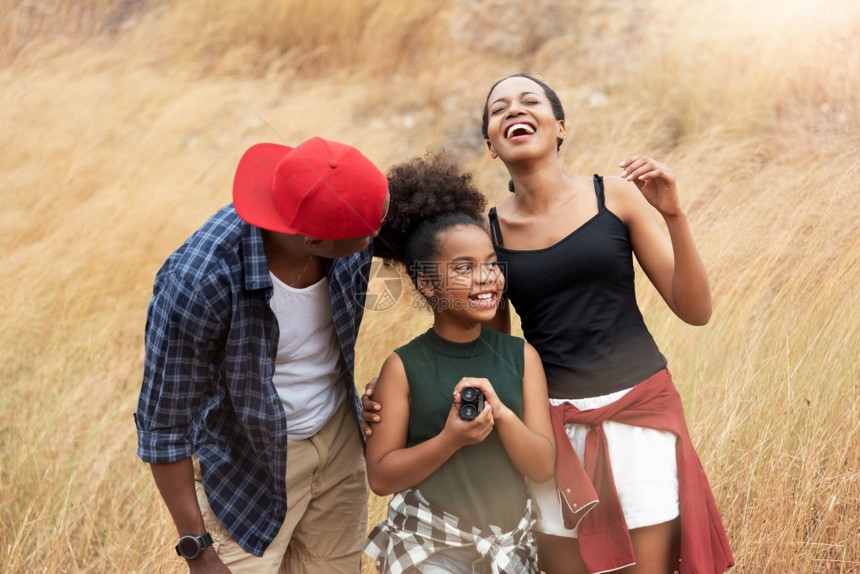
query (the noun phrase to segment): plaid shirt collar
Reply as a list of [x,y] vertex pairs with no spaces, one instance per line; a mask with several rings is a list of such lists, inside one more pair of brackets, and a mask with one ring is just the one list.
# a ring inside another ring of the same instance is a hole
[[473,563],[473,572],[490,572],[494,574],[538,573],[536,548],[531,529],[534,522],[531,500],[529,498],[523,517],[513,531],[505,532],[491,525],[488,531],[465,525],[461,527],[459,517],[431,507],[416,489],[408,489],[394,495],[389,505],[388,520],[377,525],[368,537],[364,550],[376,563],[379,570],[385,574],[398,574],[411,571],[433,554],[449,548],[474,547],[480,558]]
[[261,229],[250,225],[241,225],[241,244],[243,252],[248,254],[243,261],[244,269],[244,289],[251,291],[261,289],[271,288],[272,284],[265,252]]

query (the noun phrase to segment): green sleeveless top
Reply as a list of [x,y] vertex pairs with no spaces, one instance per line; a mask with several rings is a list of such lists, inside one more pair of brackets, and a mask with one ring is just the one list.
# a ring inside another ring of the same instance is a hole
[[[395,351],[403,362],[410,390],[410,415],[406,447],[414,446],[439,434],[444,427],[453,399],[453,389],[464,376],[487,378],[503,403],[522,419],[523,401],[524,340],[485,328],[477,340],[467,343],[455,343],[439,337],[432,328]],[[505,531],[514,529],[526,509],[527,491],[524,477],[511,462],[495,429],[483,442],[460,449],[433,474],[416,487],[433,506],[457,516],[463,521],[482,530],[493,524]]]

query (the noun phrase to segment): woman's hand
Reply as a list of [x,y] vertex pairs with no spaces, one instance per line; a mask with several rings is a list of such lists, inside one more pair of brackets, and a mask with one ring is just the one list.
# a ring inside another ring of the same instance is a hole
[[682,213],[675,178],[671,171],[663,164],[646,156],[639,154],[624,160],[618,165],[623,169],[621,177],[635,184],[647,201],[665,218],[670,218]]

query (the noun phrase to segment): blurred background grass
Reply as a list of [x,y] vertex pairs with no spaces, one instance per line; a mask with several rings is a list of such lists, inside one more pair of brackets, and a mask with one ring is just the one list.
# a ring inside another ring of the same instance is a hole
[[[571,172],[615,174],[617,161],[640,151],[668,163],[678,177],[687,211],[712,281],[716,313],[706,328],[687,327],[674,317],[647,283],[639,286],[640,303],[684,398],[689,424],[719,503],[740,572],[860,572],[860,332],[858,198],[860,171],[860,6],[849,0],[712,1],[648,0],[631,5],[619,0],[440,0],[436,2],[251,0],[241,3],[211,0],[0,0],[0,168],[4,209],[0,213],[0,303],[0,570],[7,572],[183,572],[173,550],[175,531],[144,464],[136,458],[133,418],[142,369],[142,331],[153,275],[166,256],[216,209],[229,201],[234,166],[247,146],[260,141],[298,143],[316,134],[356,145],[382,168],[442,146],[470,170],[493,204],[504,197],[507,178],[502,165],[490,159],[480,135],[480,111],[492,81],[519,70],[538,74],[558,90],[568,113],[568,132],[582,136],[565,147],[560,159]],[[373,377],[387,353],[430,325],[429,313],[412,310],[408,290],[394,309],[368,312],[358,344],[358,385]],[[385,500],[370,497],[371,524],[384,516]]]

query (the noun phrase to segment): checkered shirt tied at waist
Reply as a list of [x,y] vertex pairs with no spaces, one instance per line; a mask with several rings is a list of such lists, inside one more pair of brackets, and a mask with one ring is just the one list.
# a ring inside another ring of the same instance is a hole
[[473,572],[489,572],[493,574],[538,574],[536,546],[532,532],[532,527],[535,520],[532,510],[532,501],[528,499],[525,513],[513,531],[503,532],[495,526],[490,526],[489,532],[466,526],[461,530],[458,517],[430,506],[416,489],[408,489],[394,495],[389,505],[388,520],[377,525],[370,534],[364,548],[365,553],[376,560],[376,564],[382,574],[395,574],[408,573],[433,554],[450,548],[475,547],[482,558],[473,564]]

